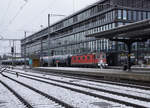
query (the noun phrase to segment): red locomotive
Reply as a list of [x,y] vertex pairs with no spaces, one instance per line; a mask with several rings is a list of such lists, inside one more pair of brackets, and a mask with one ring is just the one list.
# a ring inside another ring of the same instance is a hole
[[107,64],[106,61],[106,54],[104,53],[94,53],[90,54],[80,55],[72,56],[71,59],[71,66],[77,66],[92,67],[98,67],[98,65],[100,62],[104,64],[103,65]]

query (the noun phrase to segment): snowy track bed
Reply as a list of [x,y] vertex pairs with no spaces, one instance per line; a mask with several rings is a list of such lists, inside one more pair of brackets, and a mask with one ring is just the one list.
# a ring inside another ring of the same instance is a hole
[[81,86],[83,87],[95,89],[100,91],[104,91],[107,92],[105,91],[112,92],[113,94],[114,90],[117,94],[118,92],[118,95],[122,93],[123,94],[127,95],[127,97],[135,98],[140,100],[144,100],[148,102],[150,102],[150,90],[146,90],[130,87],[122,86],[107,84],[103,83],[99,83],[90,81],[75,79],[62,77],[45,75],[43,76],[39,74],[35,74],[34,72],[34,74],[30,73],[30,74],[23,73],[23,74],[28,76],[32,75],[32,76],[37,78],[38,77],[40,78],[49,80],[63,83],[74,85]]
[[[74,88],[72,89],[76,89],[88,92],[98,95],[99,95],[99,94],[103,96],[101,97],[106,97],[118,99],[118,101],[119,103],[119,100],[124,101],[128,103],[132,103],[127,105],[131,105],[132,107],[132,104],[135,104],[133,103],[137,104],[137,108],[138,106],[138,105],[142,107],[143,105],[143,108],[145,107],[145,108],[149,106],[150,104],[149,102],[142,101],[135,99],[130,98],[116,95],[108,93],[102,92],[95,90],[93,90],[81,87],[73,86],[74,85],[63,84],[64,86]],[[67,82],[67,80],[71,82],[75,82],[74,83],[78,82],[78,84],[83,84],[83,83],[84,82],[84,84],[87,84],[91,85],[95,87],[102,86],[101,90],[102,89],[107,89],[105,90],[109,89],[111,89],[113,90],[111,91],[116,90],[118,89],[114,87],[111,87],[111,88],[105,85],[101,86],[103,85],[93,84],[91,83],[93,82],[86,82],[86,81],[79,82],[79,81],[71,79],[65,79]],[[54,79],[56,79],[54,78],[61,80],[59,79],[64,80],[63,78],[58,79],[60,78],[49,76]],[[49,81],[52,83],[56,83],[55,81]],[[57,84],[62,85],[62,83],[58,83],[58,81]],[[126,90],[123,92],[127,91],[126,92],[130,90]],[[131,92],[134,93],[134,91]],[[142,93],[141,90],[140,92]],[[60,89],[62,89],[61,87]],[[128,89],[127,87],[126,89]],[[147,98],[149,98],[148,96]]]
[[[95,83],[95,82],[107,84],[112,85],[110,86],[115,85],[116,87],[116,85],[125,87],[130,88],[128,87],[132,88],[136,89],[134,88],[145,90],[149,90],[150,92],[150,87],[148,86],[140,85],[136,84],[128,83],[115,82],[103,80],[97,79],[86,77],[75,76],[71,75],[58,74],[51,72],[53,73],[49,72],[43,72],[45,71],[40,72],[42,71],[29,70],[26,72],[25,73],[29,73],[33,75],[37,75],[41,76],[41,74],[45,75],[47,77],[48,76],[52,76],[53,78],[53,76],[59,79],[61,79],[59,78],[63,79],[67,80],[65,79],[73,80],[71,79],[76,80],[81,80],[93,82]],[[12,70],[10,71],[18,71],[24,73],[24,71],[23,69],[18,69],[20,70],[17,69]]]
[[[62,100],[65,101],[65,102],[70,104],[75,107],[84,108],[100,108],[99,105],[108,106],[112,107],[116,108],[115,107],[119,108],[117,107],[128,108],[124,105],[119,104],[109,101],[108,101],[90,96],[83,94],[79,93],[69,90],[63,89],[65,88],[58,87],[43,83],[39,83],[39,81],[35,81],[31,80],[21,77],[17,78],[15,78],[17,80],[25,83],[31,85],[29,86],[33,86],[33,87],[38,89],[46,93]],[[14,76],[15,75],[10,75],[8,76],[14,78]],[[8,75],[7,73],[6,75]]]
[[[1,77],[1,79],[4,83],[5,81],[5,84],[9,85],[9,87],[13,88],[15,91],[16,92],[22,97],[29,102],[31,106],[27,107],[29,108],[33,108],[31,107],[38,108],[62,108],[61,106],[57,104],[52,101],[51,101],[43,96],[39,95],[41,94],[36,93],[33,91],[25,87],[20,85],[21,84],[18,84],[15,82],[8,79],[4,77]],[[18,107],[13,107],[16,108]],[[23,108],[22,106],[21,108]]]
[[17,97],[12,94],[5,86],[0,83],[0,108],[25,108],[25,107],[22,102],[17,99]]
[[44,75],[44,76],[37,74],[25,74],[25,73],[23,74],[28,76],[33,75],[31,76],[36,77],[53,81],[64,83],[74,85],[86,87],[89,88],[87,87],[91,88],[103,91],[103,90],[113,92],[115,91],[117,93],[122,93],[122,94],[124,93],[126,95],[131,95],[132,98],[132,96],[135,97],[133,96],[141,97],[141,100],[144,100],[145,97],[145,101],[146,101],[150,102],[150,91],[148,90],[139,89],[135,88],[120,86],[108,84],[100,83],[98,83],[90,81],[81,80],[69,78],[60,77],[54,76]]

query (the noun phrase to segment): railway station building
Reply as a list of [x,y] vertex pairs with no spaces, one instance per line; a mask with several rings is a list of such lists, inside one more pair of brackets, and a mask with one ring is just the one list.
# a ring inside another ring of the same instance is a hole
[[[109,39],[99,39],[92,37],[85,37],[88,35],[108,30],[139,21],[143,20],[150,19],[150,0],[99,0],[99,1],[73,14],[53,24],[49,27],[47,27],[21,40],[21,50],[22,56],[26,56],[29,57],[34,55],[37,56],[41,57],[57,55],[66,55],[70,54],[73,55],[93,53],[98,53],[102,52],[106,53],[107,57],[107,61],[109,65],[119,65],[123,63],[126,58],[127,48],[125,44],[121,42],[110,41]],[[134,63],[138,63],[138,61],[143,60],[146,64],[150,64],[150,40],[149,40],[145,42],[138,42],[133,44],[132,47],[132,54],[131,58],[132,58]]]

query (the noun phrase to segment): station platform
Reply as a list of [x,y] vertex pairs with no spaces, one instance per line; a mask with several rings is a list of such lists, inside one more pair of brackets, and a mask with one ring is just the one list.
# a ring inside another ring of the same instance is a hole
[[[150,71],[150,65],[142,65],[144,66],[139,65],[135,65],[131,67],[132,70],[137,71]],[[122,71],[123,67],[124,66],[108,66],[109,69],[121,69]]]
[[103,77],[105,79],[116,79],[120,80],[118,79],[132,80],[144,82],[150,82],[150,70],[137,70],[125,71],[117,69],[103,69],[95,68],[97,69],[93,68],[80,68],[64,67],[38,67],[33,69],[35,70],[47,72],[60,73],[77,75],[83,75],[94,76],[102,78]]

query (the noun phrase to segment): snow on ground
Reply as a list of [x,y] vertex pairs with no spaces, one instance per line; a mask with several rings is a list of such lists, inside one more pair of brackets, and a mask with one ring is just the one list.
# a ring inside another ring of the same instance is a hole
[[[120,86],[108,84],[103,83],[99,83],[95,82],[82,80],[69,78],[55,76],[49,75],[45,75],[33,73],[29,73],[32,75],[35,75],[44,77],[52,79],[59,80],[63,81],[70,82],[78,84],[87,85],[89,86],[98,88],[107,90],[112,91],[116,91],[116,92],[128,94],[141,97],[148,98],[150,99],[150,91],[148,90],[143,90],[135,88],[127,87]],[[23,72],[24,74],[24,71],[20,71],[19,69],[19,72]],[[18,71],[17,69],[16,71]]]
[[12,93],[0,83],[0,108],[25,108],[25,107]]
[[150,91],[146,90],[137,89],[137,88],[126,87],[114,85],[104,83],[100,83],[89,81],[75,79],[67,78],[60,77],[54,76],[49,76],[47,75],[44,77],[48,78],[58,80],[69,82],[77,84],[80,84],[93,87],[102,89],[110,91],[113,91],[121,93],[128,94],[141,97],[148,98],[150,99]]
[[[66,81],[80,84],[89,85],[93,87],[97,87],[103,89],[111,90],[112,91],[116,91],[122,93],[130,94],[132,95],[139,96],[147,98],[150,98],[150,91],[146,90],[137,89],[135,88],[125,87],[114,85],[109,84],[99,83],[88,81],[74,79],[68,78],[58,77],[56,76],[44,75],[45,77],[54,79]],[[134,99],[135,100],[119,96],[116,96],[109,94],[101,92],[94,91],[92,90],[93,91],[86,89],[85,88],[85,92],[86,90],[91,92],[101,94],[102,96],[102,94],[106,96],[108,95],[108,97],[113,97],[122,100],[126,99],[129,102],[131,102],[139,104],[139,103],[145,105],[143,106],[149,107],[150,105],[150,103],[146,102],[142,102]],[[31,74],[40,76],[44,76],[43,75],[32,73],[30,73]],[[82,89],[83,91],[83,88],[77,87],[74,88]],[[17,70],[15,71],[23,72],[25,71]],[[51,88],[50,86],[50,89],[54,87],[53,85]],[[73,87],[75,86],[70,86],[68,87]],[[66,86],[69,86],[67,84],[66,83]],[[30,72],[26,72],[26,73],[30,74],[28,73]],[[68,96],[66,98],[69,96],[67,95],[64,96]],[[76,96],[79,97],[80,99],[80,96]],[[43,85],[42,89],[44,87]],[[88,103],[87,106],[89,106]],[[60,84],[62,83],[57,83]],[[106,102],[109,103],[111,102]],[[31,82],[30,80],[29,82]],[[39,83],[38,81],[37,83]],[[54,83],[56,83],[55,81]],[[61,87],[60,89],[62,89]],[[94,103],[93,101],[92,103]],[[114,106],[116,106],[115,104]]]
[[95,103],[108,103],[108,105],[110,105],[114,107],[114,108],[120,106],[122,108],[128,108],[130,107],[126,107],[126,106],[115,103],[101,99],[93,97],[79,93],[65,89],[63,88],[50,85],[48,84],[38,82],[40,81],[35,81],[21,77],[16,78],[16,76],[8,74],[5,74],[12,77],[20,81],[30,85],[37,89],[38,89],[48,94],[53,96],[66,102],[74,106],[74,107],[85,108],[100,108],[99,106],[94,104]]
[[52,69],[56,70],[55,69],[63,70],[67,70],[68,71],[69,70],[73,71],[77,71],[88,72],[86,71],[91,72],[104,72],[104,71],[109,73],[114,72],[112,73],[116,72],[115,73],[122,71],[122,70],[108,69],[92,68],[86,68],[72,67],[37,67],[40,68],[49,69],[54,70]]
[[[20,85],[21,84],[17,84],[17,83],[10,80],[6,78],[1,76],[0,79],[3,81],[12,88],[16,90],[14,91],[18,91],[16,92],[18,93],[30,103],[33,107],[38,108],[61,108],[61,106],[56,104],[56,103],[53,102],[43,96],[40,96],[42,95],[36,93],[29,89]],[[14,101],[17,99],[12,99],[12,101]],[[15,107],[13,108],[19,108],[17,107],[13,106]],[[7,108],[11,108],[13,107],[9,107]],[[2,93],[3,95],[5,94],[3,93]],[[19,107],[22,108],[24,107]]]
[[[149,107],[150,105],[150,103],[148,102],[140,101],[138,100],[125,97],[114,95],[109,93],[101,92],[98,91],[85,88],[73,86],[73,85],[64,84],[63,85],[74,88],[81,90],[82,90],[93,93],[102,95],[108,97],[121,100],[128,102],[135,103],[138,105],[142,105],[146,107]],[[54,81],[48,81],[51,82],[59,84],[61,84],[63,83],[59,83]]]

